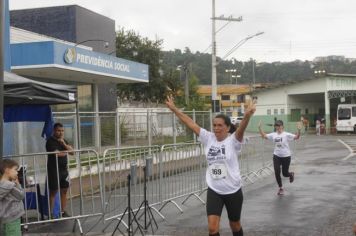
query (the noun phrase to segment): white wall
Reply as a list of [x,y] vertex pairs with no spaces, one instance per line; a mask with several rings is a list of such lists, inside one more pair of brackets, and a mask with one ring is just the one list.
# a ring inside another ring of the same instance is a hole
[[[44,35],[21,29],[15,27],[11,27],[10,30],[10,41],[12,44],[19,43],[41,42],[50,41],[54,41],[71,45],[75,46],[75,43],[73,43],[58,39]],[[82,45],[78,45],[75,47],[79,47],[88,50],[92,50],[92,48],[87,46]]]
[[333,90],[356,90],[356,78],[354,77],[341,77],[337,78],[333,77],[334,78],[328,78],[327,81],[327,89],[328,91]]
[[294,94],[306,94],[323,93],[328,90],[327,89],[326,83],[327,85],[327,78],[314,78],[316,79],[307,80],[298,82],[294,84],[286,85],[285,88],[286,92],[291,95]]
[[[326,85],[327,78],[316,78],[316,79],[301,81],[291,84],[286,85],[279,87],[258,91],[255,93],[258,97],[258,102],[257,106],[256,115],[267,115],[269,110],[271,111],[271,115],[283,115],[290,114],[291,109],[302,109],[302,115],[307,107],[309,113],[313,113],[317,112],[321,103],[324,107],[324,94],[326,91],[327,86]],[[281,109],[284,109],[285,114],[281,114]],[[277,114],[274,113],[275,109],[279,110]],[[299,96],[292,96],[297,95]]]
[[271,115],[274,115],[274,109],[278,109],[278,114],[280,114],[282,108],[283,109],[284,109],[286,113],[287,105],[287,96],[283,88],[273,88],[275,89],[270,89],[256,93],[258,100],[256,112],[255,114],[258,115],[267,115],[267,110],[270,109],[271,111]]

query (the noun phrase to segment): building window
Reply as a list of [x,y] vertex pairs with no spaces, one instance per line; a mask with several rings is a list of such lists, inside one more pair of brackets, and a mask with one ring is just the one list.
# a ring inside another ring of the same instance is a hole
[[[77,94],[79,106],[79,110],[82,111],[93,111],[94,107],[93,105],[92,90],[92,85],[78,85],[77,88]],[[74,111],[75,107],[74,104],[60,104],[58,105],[54,105],[52,106],[52,110],[56,112],[67,112]]]
[[245,95],[238,95],[237,98],[237,102],[240,103],[244,103],[245,101]]
[[290,121],[295,122],[296,122],[300,121],[301,113],[301,109],[291,109]]
[[221,100],[224,100],[227,101],[225,100],[229,101],[230,99],[230,95],[221,95]]
[[285,114],[285,109],[280,109],[280,114],[283,115]]
[[274,115],[278,115],[278,109],[274,109]]
[[356,117],[356,107],[352,107],[352,117]]
[[271,115],[271,109],[267,109],[267,115]]

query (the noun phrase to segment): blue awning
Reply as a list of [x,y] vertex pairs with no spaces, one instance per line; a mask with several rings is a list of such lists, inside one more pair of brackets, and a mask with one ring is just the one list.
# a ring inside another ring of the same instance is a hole
[[12,71],[18,74],[30,77],[42,78],[52,80],[56,80],[86,83],[126,83],[149,82],[149,70],[148,65],[127,60],[77,47],[54,41],[48,41],[44,42],[38,42],[11,44],[11,67]]

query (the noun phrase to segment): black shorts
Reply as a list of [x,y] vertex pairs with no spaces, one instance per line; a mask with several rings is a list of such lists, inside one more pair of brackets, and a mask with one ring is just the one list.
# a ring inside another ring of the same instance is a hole
[[67,169],[61,170],[58,171],[58,175],[59,179],[58,181],[57,175],[57,171],[48,169],[48,185],[50,190],[58,190],[58,182],[61,189],[64,189],[69,187],[69,174]]
[[243,195],[241,187],[237,192],[230,194],[225,195],[219,194],[212,190],[213,189],[208,188],[207,195],[207,215],[214,215],[221,216],[222,211],[225,204],[228,216],[228,217],[230,221],[240,221],[243,199]]

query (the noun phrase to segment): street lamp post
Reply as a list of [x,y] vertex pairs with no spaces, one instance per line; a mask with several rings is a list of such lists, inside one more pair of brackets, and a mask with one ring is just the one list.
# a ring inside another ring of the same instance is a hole
[[229,17],[219,16],[221,17],[215,17],[215,0],[212,0],[212,51],[212,85],[211,89],[212,93],[212,112],[219,112],[220,110],[220,104],[218,99],[217,101],[217,74],[216,70],[217,65],[216,58],[216,32],[217,34],[215,22],[216,20],[232,22],[234,21],[237,22],[242,21],[242,17],[235,18],[231,16]]
[[188,67],[185,63],[184,65],[179,65],[176,69],[180,71],[180,79],[181,77],[181,73],[183,69],[185,75],[184,84],[185,103],[187,106],[189,103],[189,84],[188,71]]
[[107,48],[109,47],[109,42],[105,40],[101,39],[87,39],[89,40],[85,40],[77,43],[73,46],[75,47],[84,43],[89,42],[102,42],[104,43],[104,47]]
[[[221,16],[219,17],[215,17],[215,0],[212,0],[212,54],[212,84],[211,88],[212,100],[212,112],[215,113],[220,111],[220,103],[218,99],[217,98],[217,66],[218,64],[216,60],[216,30],[215,21],[218,20],[226,21],[230,22],[235,21],[242,21],[242,17],[234,18],[232,16],[228,17]],[[248,40],[256,36],[263,34],[263,32],[260,32],[256,34],[248,37],[242,40],[230,50],[226,56],[221,59],[224,59],[232,53],[239,47],[243,44]]]
[[324,70],[315,70],[314,73],[315,76],[322,76],[326,74],[326,71]]
[[252,90],[256,89],[255,88],[255,61],[252,57],[251,59],[252,65]]
[[235,83],[237,86],[237,82],[240,77],[241,79],[241,75],[232,75],[232,78],[235,78]]
[[235,73],[238,71],[235,69],[226,69],[225,72],[228,73],[229,73],[230,83],[231,84],[232,84],[232,80],[233,74],[231,73]]

